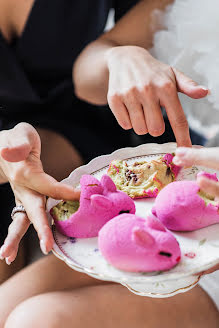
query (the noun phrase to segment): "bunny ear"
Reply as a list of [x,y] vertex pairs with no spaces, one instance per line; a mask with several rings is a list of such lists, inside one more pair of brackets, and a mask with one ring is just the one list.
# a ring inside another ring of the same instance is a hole
[[150,247],[155,244],[155,240],[152,235],[151,235],[146,231],[140,228],[136,227],[134,227],[132,231],[132,241],[138,245],[144,247]]
[[102,195],[94,194],[96,195],[92,195],[90,199],[91,199],[91,205],[95,207],[100,209],[107,210],[111,209],[113,204],[108,198]]
[[155,217],[153,216],[148,216],[146,220],[149,227],[155,230],[161,231],[165,232],[166,230],[165,226]]
[[103,187],[104,188],[105,188],[112,192],[116,192],[117,189],[114,183],[111,178],[107,175],[105,175],[107,174],[103,175],[101,179],[101,183]]

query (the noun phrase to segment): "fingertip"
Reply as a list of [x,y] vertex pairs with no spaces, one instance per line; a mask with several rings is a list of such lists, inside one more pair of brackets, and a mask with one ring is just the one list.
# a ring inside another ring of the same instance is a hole
[[183,166],[183,162],[179,159],[181,158],[178,158],[176,155],[173,159],[173,163],[178,166]]
[[205,177],[201,176],[202,177],[197,177],[197,182],[201,189],[202,188],[206,188],[210,185],[208,184],[211,183],[211,180]]
[[4,252],[5,254],[5,248],[6,248],[4,244],[3,244],[1,248],[0,249],[0,259],[3,260],[4,260],[5,256]]
[[47,248],[46,243],[43,238],[42,240],[41,238],[40,242],[40,246],[41,250],[44,255],[48,255],[48,251]]
[[201,86],[195,86],[197,87],[193,87],[191,90],[190,89],[187,93],[188,96],[194,99],[200,99],[205,97],[210,94],[210,90],[205,87]]
[[8,256],[5,260],[6,264],[9,265],[11,264],[11,261],[10,261]]

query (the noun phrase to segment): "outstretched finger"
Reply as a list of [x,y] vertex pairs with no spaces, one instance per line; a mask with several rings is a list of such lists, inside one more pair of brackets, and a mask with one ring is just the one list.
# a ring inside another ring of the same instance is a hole
[[28,217],[33,224],[35,229],[37,232],[40,242],[40,246],[42,251],[45,255],[49,253],[53,247],[54,241],[53,235],[49,224],[45,209],[45,198],[33,191],[30,192],[26,193],[25,193],[22,199],[23,206],[24,206],[27,213]]
[[62,199],[67,200],[78,200],[80,196],[80,190],[77,190],[73,188],[73,187],[63,183],[59,182],[55,179],[42,171],[43,172],[37,173],[31,173],[31,178],[26,177],[26,182],[25,186],[43,195],[44,195],[60,200]]
[[163,98],[161,102],[163,107],[165,107],[169,120],[175,136],[177,143],[178,146],[190,147],[192,145],[190,137],[189,128],[187,120],[180,102],[175,86],[171,86],[167,93],[166,94]]
[[30,223],[30,222],[26,214],[18,212],[14,216],[14,218],[8,229],[8,234],[5,240],[3,245],[0,250],[0,258],[2,259],[6,259],[6,264],[11,264],[15,259],[17,255],[19,244],[22,238],[25,234],[29,227]]
[[183,147],[176,149],[175,155],[176,153],[176,155],[173,160],[175,164],[182,166],[190,166],[194,164],[198,165],[202,165],[208,167],[218,170],[219,168],[219,148],[202,148],[198,149],[194,148],[188,148]]

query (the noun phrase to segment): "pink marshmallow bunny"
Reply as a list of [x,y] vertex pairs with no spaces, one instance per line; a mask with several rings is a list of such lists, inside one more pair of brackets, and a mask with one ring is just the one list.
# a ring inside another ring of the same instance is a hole
[[[176,231],[193,231],[219,222],[219,203],[214,201],[210,196],[201,191],[196,181],[177,181],[166,186],[157,196],[152,212],[168,229]],[[218,181],[216,174],[210,174],[205,172],[201,172],[196,176],[204,176],[215,181]]]
[[121,270],[133,272],[148,272],[160,270],[166,270],[170,269],[180,261],[181,253],[179,245],[173,234],[169,232],[157,218],[150,216],[145,219],[131,214],[123,214],[114,218],[104,225],[102,229],[99,232],[98,242],[101,253],[110,264]]
[[54,219],[57,229],[63,234],[70,237],[83,238],[96,237],[99,231],[106,222],[121,213],[135,213],[135,205],[133,200],[125,193],[117,190],[115,185],[108,175],[103,175],[100,181],[90,175],[83,175],[80,181],[81,188],[80,205],[78,210],[65,220],[61,220],[54,215],[53,208],[50,212]]

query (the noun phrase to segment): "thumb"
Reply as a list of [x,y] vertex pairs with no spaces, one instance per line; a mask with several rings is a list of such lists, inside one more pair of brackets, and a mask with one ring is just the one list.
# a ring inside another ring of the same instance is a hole
[[210,92],[208,88],[199,85],[194,81],[175,68],[172,68],[175,75],[177,87],[178,91],[192,98],[197,99],[203,98],[207,96]]
[[29,155],[32,151],[36,156],[40,156],[41,146],[40,138],[36,130],[30,125],[26,123],[20,123],[13,128],[13,129],[1,132],[0,137],[0,154],[4,160],[11,162],[17,162],[25,160]]

